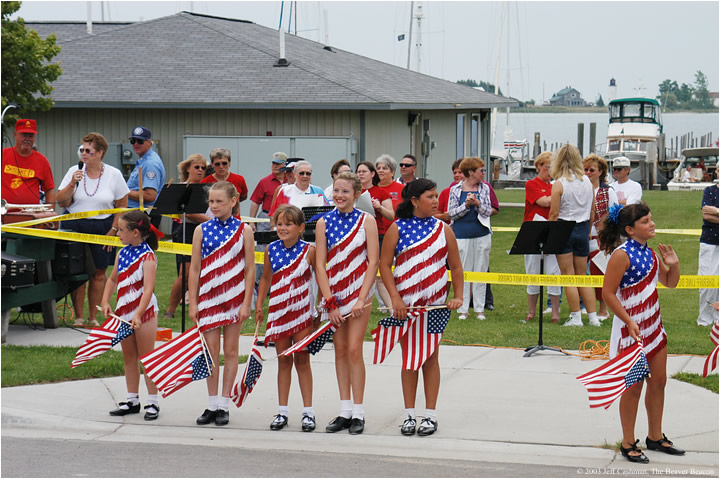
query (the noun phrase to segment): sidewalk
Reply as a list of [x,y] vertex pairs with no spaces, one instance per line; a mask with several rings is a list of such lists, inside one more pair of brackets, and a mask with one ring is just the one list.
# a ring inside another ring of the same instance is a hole
[[[302,404],[295,374],[290,397],[289,427],[277,433],[268,428],[277,407],[277,361],[265,360],[262,377],[242,409],[231,408],[228,427],[197,427],[194,420],[205,409],[207,400],[205,382],[195,382],[161,402],[160,419],[151,423],[144,422],[141,414],[115,418],[106,413],[126,397],[124,377],[119,377],[2,389],[2,432],[5,437],[42,438],[46,437],[102,441],[157,441],[167,444],[235,446],[284,450],[433,458],[445,460],[493,461],[520,464],[561,465],[578,467],[578,474],[604,475],[585,468],[621,468],[626,474],[663,475],[652,470],[718,476],[718,396],[710,391],[668,378],[664,423],[664,430],[678,446],[688,450],[685,456],[675,457],[648,450],[649,465],[632,464],[606,445],[614,446],[621,436],[617,402],[608,410],[589,409],[586,389],[574,378],[600,365],[599,361],[587,361],[553,352],[542,352],[524,359],[520,350],[472,347],[440,346],[442,380],[438,409],[438,432],[430,438],[400,436],[399,427],[404,418],[399,376],[401,355],[398,347],[382,365],[371,365],[373,343],[365,342],[367,380],[365,393],[366,429],[359,437],[345,433],[326,434],[323,426],[338,414],[338,396],[331,344],[313,358],[314,400],[318,429],[312,434],[300,432]],[[87,336],[68,328],[36,332],[20,326],[11,326],[7,344],[79,346]],[[700,373],[704,358],[694,356],[671,356],[668,361],[668,376],[680,371]],[[647,433],[644,406],[641,400],[636,433],[642,444]],[[241,354],[249,353],[252,337],[243,336],[240,345]],[[417,415],[422,416],[424,404],[420,383],[417,406]],[[273,348],[261,350],[265,358],[275,357]],[[141,401],[147,394],[141,385]]]

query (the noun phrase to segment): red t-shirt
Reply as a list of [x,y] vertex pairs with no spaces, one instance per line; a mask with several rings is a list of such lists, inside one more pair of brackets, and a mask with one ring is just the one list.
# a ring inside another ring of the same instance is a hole
[[545,196],[550,196],[552,188],[551,183],[543,181],[538,177],[535,178],[526,182],[525,189],[525,208],[523,221],[532,221],[536,214],[541,216],[546,219],[548,218],[550,209],[549,207],[541,207],[535,202],[539,199]]
[[[365,190],[364,188],[363,192],[368,191],[372,199],[376,199],[381,203],[388,198],[392,200],[388,192],[382,188],[377,186],[374,186],[369,189]],[[381,214],[376,208],[375,211],[376,215],[375,217],[377,225],[378,230],[378,234],[384,234],[392,223],[392,221],[388,220],[384,217]]]
[[[232,183],[236,188],[238,192],[239,197],[247,196],[248,190],[244,177],[238,174],[230,173],[226,181]],[[218,181],[213,174],[203,179],[201,183],[215,183]]]
[[402,200],[401,192],[405,185],[393,181],[389,185],[385,186],[378,186],[376,187],[386,191],[389,195],[392,202],[393,208],[395,211],[397,207]]
[[457,182],[453,181],[449,187],[441,191],[438,198],[439,203],[438,210],[439,213],[446,213],[448,209],[449,197],[450,190]]
[[40,204],[40,190],[46,192],[55,188],[52,172],[47,158],[39,152],[33,150],[30,156],[26,157],[20,155],[14,146],[2,149],[2,199],[13,204]]
[[262,211],[269,212],[271,208],[274,194],[278,187],[282,185],[282,184],[272,173],[259,181],[250,199],[253,202],[260,205]]

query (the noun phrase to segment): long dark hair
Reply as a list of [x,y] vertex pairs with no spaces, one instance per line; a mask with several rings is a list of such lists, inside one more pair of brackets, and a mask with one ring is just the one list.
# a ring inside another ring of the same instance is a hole
[[125,221],[129,229],[133,230],[137,229],[140,233],[142,238],[149,245],[152,250],[157,250],[158,246],[158,239],[151,227],[150,218],[145,212],[138,210],[135,210],[124,213],[120,218]]
[[357,169],[362,165],[368,168],[372,175],[372,179],[371,181],[373,186],[377,186],[378,185],[380,180],[377,174],[377,171],[375,167],[371,162],[367,161],[362,161],[357,164],[356,168],[356,172],[357,174]]
[[406,184],[402,191],[402,201],[398,206],[396,210],[396,216],[399,218],[413,218],[414,208],[411,199],[414,198],[418,198],[425,192],[436,188],[436,183],[430,179],[424,178],[419,178]]
[[637,204],[633,204],[622,207],[616,215],[613,215],[612,208],[610,213],[603,218],[598,236],[599,243],[602,245],[606,254],[611,254],[614,250],[621,242],[622,237],[626,236],[625,228],[628,226],[633,227],[636,221],[650,213],[650,207],[644,202]]

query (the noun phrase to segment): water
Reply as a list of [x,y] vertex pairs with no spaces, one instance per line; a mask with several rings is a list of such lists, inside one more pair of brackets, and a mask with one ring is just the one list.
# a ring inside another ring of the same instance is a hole
[[[584,123],[584,154],[588,153],[590,122],[596,122],[596,144],[605,143],[608,121],[608,113],[604,113],[509,113],[509,125],[513,132],[513,139],[520,140],[525,139],[529,142],[531,151],[533,146],[535,132],[541,132],[541,142],[546,142],[549,148],[551,143],[559,142],[577,144],[577,123]],[[666,135],[666,145],[670,147],[670,140],[692,132],[695,138],[711,132],[713,143],[718,139],[720,117],[718,113],[703,113],[681,112],[682,113],[663,113],[663,131]],[[494,148],[502,148],[504,139],[503,135],[507,123],[505,113],[498,111],[496,134]]]

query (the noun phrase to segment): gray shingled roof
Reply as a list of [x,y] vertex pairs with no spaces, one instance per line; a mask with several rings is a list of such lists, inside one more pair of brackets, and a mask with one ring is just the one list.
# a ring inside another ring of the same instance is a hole
[[[56,36],[58,44],[62,44],[67,41],[87,36],[87,26],[86,22],[74,21],[70,22],[52,21],[25,21],[26,27],[35,30],[44,39],[53,32]],[[134,22],[94,22],[92,25],[93,34],[100,34],[118,28],[132,24]]]
[[199,107],[242,108],[319,108],[395,109],[420,108],[430,109],[503,107],[516,105],[515,101],[337,49],[325,50],[322,44],[286,34],[286,56],[291,65],[276,68],[279,48],[278,31],[249,22],[182,12],[172,16],[110,29],[100,33],[64,41],[59,57],[64,73],[54,84],[53,98],[57,107]]

